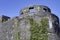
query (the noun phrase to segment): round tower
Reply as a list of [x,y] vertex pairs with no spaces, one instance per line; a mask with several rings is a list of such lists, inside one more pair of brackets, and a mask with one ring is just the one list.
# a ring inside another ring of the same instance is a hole
[[51,13],[50,7],[49,9],[47,6],[41,5],[33,5],[31,6],[26,7],[22,9],[21,9],[20,13],[20,17],[23,16],[21,17],[27,18],[31,16],[32,16],[33,19],[36,20],[37,24],[43,17],[47,17],[48,19],[48,23],[47,24],[49,25],[47,29],[48,29],[48,35],[47,33],[48,37],[48,40],[59,40],[60,36],[59,38],[60,32],[59,23],[59,19],[55,14]]

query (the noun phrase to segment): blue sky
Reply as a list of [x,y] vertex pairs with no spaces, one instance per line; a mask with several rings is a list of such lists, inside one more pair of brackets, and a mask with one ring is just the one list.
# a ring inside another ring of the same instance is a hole
[[19,13],[21,9],[25,7],[31,5],[35,5],[33,4],[37,5],[36,4],[40,5],[44,5],[49,7],[51,9],[52,13],[53,13],[59,17],[60,19],[60,0],[0,0],[0,17],[2,15],[6,15],[11,17],[18,16],[21,14]]

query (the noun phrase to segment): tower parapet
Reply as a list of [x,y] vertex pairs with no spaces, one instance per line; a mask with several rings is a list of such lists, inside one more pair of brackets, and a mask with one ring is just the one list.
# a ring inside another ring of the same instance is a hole
[[22,14],[19,15],[23,15],[27,13],[32,13],[43,12],[51,12],[50,8],[46,7],[48,6],[38,5],[34,5],[26,7],[22,9],[21,9],[20,13]]

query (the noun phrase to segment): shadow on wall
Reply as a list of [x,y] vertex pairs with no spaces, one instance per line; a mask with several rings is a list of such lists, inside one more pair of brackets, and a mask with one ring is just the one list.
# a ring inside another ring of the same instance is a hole
[[60,37],[60,21],[59,19],[59,24],[57,26],[56,23],[52,24],[55,25],[54,28],[56,34]]
[[60,38],[60,19],[59,22],[59,26],[57,30],[58,30],[58,35]]
[[60,26],[60,18],[59,20],[59,28]]

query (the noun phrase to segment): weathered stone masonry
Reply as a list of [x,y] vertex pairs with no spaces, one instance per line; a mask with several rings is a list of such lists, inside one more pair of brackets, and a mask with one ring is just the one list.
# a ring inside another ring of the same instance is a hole
[[55,15],[52,13],[51,14],[51,10],[46,6],[40,5],[34,5],[26,7],[22,9],[21,8],[20,15],[13,18],[8,17],[3,15],[4,16],[0,16],[0,40],[60,40],[60,31],[59,22],[59,18]]

